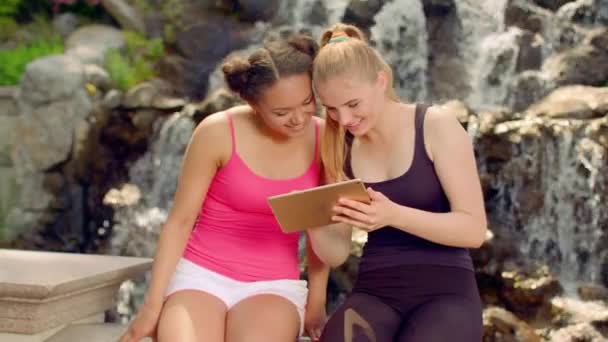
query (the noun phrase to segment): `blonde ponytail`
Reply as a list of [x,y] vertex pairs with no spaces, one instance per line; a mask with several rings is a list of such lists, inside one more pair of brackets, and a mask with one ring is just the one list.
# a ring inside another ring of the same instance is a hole
[[[322,83],[333,77],[347,75],[358,75],[363,80],[374,82],[381,71],[387,75],[388,81],[386,96],[393,101],[399,101],[393,86],[393,73],[390,67],[375,49],[368,44],[366,37],[360,29],[352,25],[339,23],[324,31],[320,38],[319,44],[321,47],[314,61],[313,74],[313,82],[317,84]],[[343,170],[346,158],[345,129],[337,122],[327,115],[324,133],[322,139],[321,156],[324,167],[324,172],[327,182],[334,182],[348,179]]]

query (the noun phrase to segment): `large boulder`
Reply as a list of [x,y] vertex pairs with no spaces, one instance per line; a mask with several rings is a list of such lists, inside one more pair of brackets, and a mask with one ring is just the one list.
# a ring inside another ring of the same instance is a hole
[[122,49],[125,45],[125,40],[122,31],[109,26],[96,24],[82,27],[69,35],[65,43],[66,54],[75,58],[84,64],[91,64],[103,65],[107,51],[111,49]]

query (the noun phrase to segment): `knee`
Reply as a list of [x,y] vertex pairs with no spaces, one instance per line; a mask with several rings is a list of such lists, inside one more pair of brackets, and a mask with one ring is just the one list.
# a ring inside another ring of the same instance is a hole
[[190,336],[188,339],[188,327],[183,325],[185,322],[181,321],[176,313],[172,310],[163,309],[159,318],[158,324],[157,325],[156,334],[158,342],[162,342],[180,340],[193,340],[194,336]]
[[161,312],[157,326],[156,332],[157,340],[159,342],[182,341],[196,341],[196,331],[191,319],[190,319],[189,315],[178,307],[165,306]]
[[287,342],[297,341],[298,333],[298,329],[289,327],[271,326],[250,326],[248,327],[243,327],[243,330],[238,332],[232,331],[228,331],[227,334],[229,337],[226,341],[237,342],[257,342],[280,341],[289,341]]

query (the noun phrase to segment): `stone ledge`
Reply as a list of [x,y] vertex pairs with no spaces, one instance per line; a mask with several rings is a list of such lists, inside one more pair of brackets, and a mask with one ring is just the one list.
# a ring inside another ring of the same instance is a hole
[[[73,324],[63,329],[45,341],[46,342],[68,342],[75,341],[98,342],[116,342],[126,328],[127,327],[119,324]],[[141,341],[144,342],[151,342],[152,340],[148,338]]]
[[[48,338],[55,335],[55,334],[68,326],[69,325],[63,325],[35,334],[25,334],[3,333],[0,332],[0,341],[5,342],[46,342]],[[95,323],[99,324],[103,324],[104,320],[104,314],[102,313],[71,323],[74,324]]]
[[152,259],[111,256],[10,250],[0,250],[0,332],[7,332],[25,334],[34,334],[102,312],[114,306],[118,288],[123,281],[141,275],[151,267]]
[[4,97],[5,98],[14,98],[17,96],[18,90],[18,86],[0,86],[0,98]]
[[[75,341],[98,342],[116,342],[126,328],[126,326],[118,324],[75,324],[67,327],[44,342],[71,342]],[[309,337],[303,337],[298,340],[298,342],[310,342]],[[144,342],[150,342],[153,340],[147,338],[141,341]]]

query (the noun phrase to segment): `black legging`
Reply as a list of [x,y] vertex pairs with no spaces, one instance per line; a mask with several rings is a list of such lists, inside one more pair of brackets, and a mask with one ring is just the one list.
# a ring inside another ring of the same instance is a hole
[[482,323],[481,304],[473,272],[462,268],[455,267],[420,265],[403,266],[379,269],[360,274],[354,289],[343,305],[339,307],[327,323],[321,338],[322,342],[443,342],[479,342],[482,338]]

